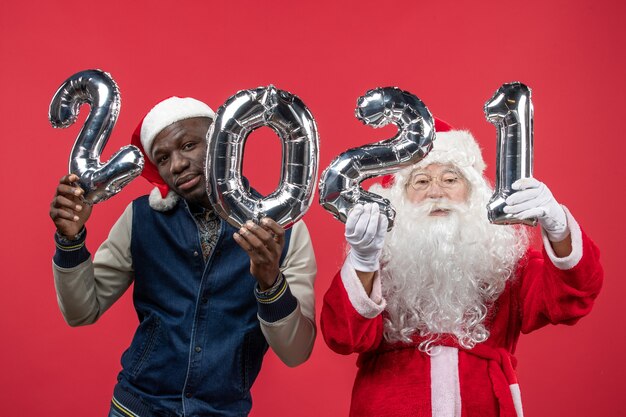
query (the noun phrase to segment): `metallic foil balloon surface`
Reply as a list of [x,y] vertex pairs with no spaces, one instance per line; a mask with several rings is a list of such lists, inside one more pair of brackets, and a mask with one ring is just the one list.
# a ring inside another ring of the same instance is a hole
[[52,99],[49,110],[49,120],[54,128],[65,128],[75,123],[81,104],[88,103],[91,107],[89,115],[74,144],[69,158],[69,172],[79,176],[78,185],[84,190],[83,199],[87,204],[95,204],[110,198],[141,173],[144,165],[143,156],[137,147],[130,145],[123,147],[104,164],[100,163],[100,156],[114,126],[120,110],[120,94],[117,86],[108,73],[98,70],[86,70],[74,74],[61,85]]
[[394,87],[372,89],[357,100],[356,117],[365,124],[377,128],[392,123],[397,126],[399,131],[393,138],[349,150],[336,157],[322,174],[319,186],[320,190],[320,204],[336,218],[345,223],[350,210],[355,204],[377,202],[389,221],[389,231],[393,226],[395,211],[388,200],[361,188],[359,183],[368,178],[389,174],[416,163],[425,157],[431,149],[435,137],[434,120],[430,112],[421,100],[412,94]]
[[[287,229],[303,216],[311,205],[316,183],[317,175],[319,139],[316,124],[310,111],[298,97],[288,92],[269,86],[239,92],[230,98],[218,109],[215,120],[208,132],[208,148],[206,166],[207,190],[211,204],[219,215],[231,225],[238,228],[248,220],[258,221],[264,217],[268,216]],[[254,129],[267,126],[274,130],[282,141],[282,163],[280,184],[276,190],[264,198],[256,197],[244,186],[241,173],[242,169],[244,146],[248,136]]]
[[496,180],[495,191],[487,206],[489,221],[494,224],[525,224],[534,226],[537,222],[536,218],[521,220],[514,218],[512,214],[504,213],[503,209],[506,205],[505,199],[516,191],[510,186],[518,179],[532,177],[533,171],[533,108],[530,88],[519,82],[503,84],[489,101],[484,106],[485,115],[488,121],[496,126],[497,132],[497,147]]

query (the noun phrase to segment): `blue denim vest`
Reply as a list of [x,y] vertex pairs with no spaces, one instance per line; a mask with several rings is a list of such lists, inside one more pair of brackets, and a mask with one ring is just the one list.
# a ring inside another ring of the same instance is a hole
[[[131,250],[135,277],[133,298],[139,324],[131,344],[122,357],[122,367],[114,393],[116,401],[143,417],[159,416],[247,416],[251,407],[250,389],[260,370],[262,360],[268,346],[259,326],[254,288],[256,281],[249,272],[250,262],[248,256],[232,238],[235,229],[222,220],[219,239],[216,247],[205,264],[202,254],[197,226],[186,203],[182,201],[173,209],[167,212],[158,212],[149,207],[148,198],[144,196],[133,202]],[[286,230],[286,245],[281,258],[281,264],[289,244],[290,230]]]

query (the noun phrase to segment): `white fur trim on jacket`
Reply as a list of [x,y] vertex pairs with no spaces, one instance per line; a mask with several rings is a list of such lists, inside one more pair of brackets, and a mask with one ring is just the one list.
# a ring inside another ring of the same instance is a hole
[[519,386],[519,384],[515,383],[517,384],[513,384],[509,385],[509,386],[513,400],[514,406],[516,411],[517,417],[524,417],[524,416],[521,397],[521,392]]
[[432,417],[461,417],[462,405],[461,400],[459,370],[458,349],[453,347],[441,346],[436,346],[430,358],[431,378],[431,405]]
[[566,257],[560,258],[555,254],[547,235],[542,228],[542,238],[545,249],[552,263],[560,270],[567,270],[576,266],[583,256],[582,239],[582,232],[579,225],[570,212],[566,207],[562,205],[566,215],[568,229],[569,227],[572,243],[572,252]]
[[382,297],[382,289],[378,271],[375,274],[372,292],[369,297],[366,293],[364,287],[357,275],[355,270],[349,260],[351,258],[348,256],[345,261],[341,270],[341,279],[350,301],[352,305],[359,314],[366,318],[374,318],[383,312],[386,306],[386,302]]
[[177,194],[170,190],[165,198],[162,197],[160,191],[157,187],[154,187],[149,196],[149,203],[150,207],[157,211],[164,212],[170,210],[175,207],[180,198]]

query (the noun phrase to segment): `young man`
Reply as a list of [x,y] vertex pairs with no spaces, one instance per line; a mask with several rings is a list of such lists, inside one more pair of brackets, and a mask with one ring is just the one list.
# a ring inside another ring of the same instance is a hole
[[207,105],[194,99],[172,97],[156,105],[145,117],[135,133],[133,142],[141,147],[146,158],[145,176],[158,186],[150,195],[138,198],[128,206],[92,259],[85,246],[85,224],[91,213],[91,207],[80,202],[82,190],[72,185],[78,178],[74,175],[63,176],[51,205],[50,215],[57,228],[53,270],[60,308],[67,322],[73,326],[92,324],[134,283],[133,299],[140,322],[132,342],[122,357],[122,367],[112,401],[110,416],[189,416],[193,415],[246,416],[251,408],[250,389],[260,369],[268,344],[287,366],[295,366],[307,360],[312,350],[315,334],[313,281],[317,269],[307,227],[300,221],[287,231],[267,217],[258,225],[249,222],[237,231],[215,215],[208,200],[204,167],[207,147],[206,134],[215,114]]
[[520,333],[527,333],[549,324],[572,324],[589,312],[601,286],[603,274],[597,249],[566,208],[558,204],[546,186],[535,179],[524,179],[513,185],[517,191],[508,198],[506,211],[520,218],[538,217],[543,236],[543,253],[529,248],[525,228],[493,225],[487,219],[486,205],[492,193],[483,173],[485,167],[479,147],[469,132],[457,131],[438,132],[433,149],[420,163],[396,173],[391,188],[374,187],[372,191],[389,198],[397,211],[395,227],[386,234],[387,220],[376,205],[356,206],[347,218],[345,236],[350,248],[346,261],[325,296],[321,320],[322,331],[328,345],[340,354],[359,353],[358,371],[353,390],[350,415],[354,417],[371,416],[401,417],[412,416],[454,417],[469,416],[522,416],[522,406],[514,369],[516,361],[513,355]]

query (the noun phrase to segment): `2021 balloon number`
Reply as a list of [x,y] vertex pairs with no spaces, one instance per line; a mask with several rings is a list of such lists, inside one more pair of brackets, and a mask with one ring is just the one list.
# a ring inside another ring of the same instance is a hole
[[59,87],[50,104],[49,119],[54,128],[67,128],[77,120],[80,106],[87,102],[91,108],[90,113],[75,142],[69,158],[69,172],[79,176],[78,184],[84,191],[83,200],[89,204],[95,204],[105,200],[116,194],[126,185],[140,174],[144,165],[144,159],[138,148],[132,145],[124,146],[104,164],[100,162],[100,157],[118,117],[121,104],[119,89],[109,74],[99,70],[87,70],[72,75]]
[[433,117],[422,101],[412,94],[394,87],[372,89],[357,100],[356,117],[365,124],[377,128],[382,127],[391,123],[397,126],[398,132],[393,138],[349,150],[336,157],[322,174],[319,186],[321,205],[338,219],[345,223],[349,212],[355,204],[377,202],[388,219],[389,230],[393,227],[395,212],[389,201],[376,194],[363,190],[359,184],[368,178],[392,173],[418,162],[428,154],[435,136]]
[[[258,221],[265,216],[271,217],[283,227],[289,227],[304,215],[312,203],[318,169],[319,138],[316,123],[310,111],[298,97],[286,91],[270,86],[237,92],[217,110],[216,118],[207,135],[208,147],[206,163],[207,191],[212,206],[223,219],[237,228],[248,220]],[[433,117],[423,102],[413,94],[393,87],[371,89],[357,100],[356,117],[365,124],[377,128],[392,123],[398,128],[398,133],[392,138],[348,150],[336,157],[320,176],[320,204],[338,220],[345,222],[351,208],[357,203],[376,202],[388,218],[390,229],[396,214],[389,201],[360,187],[361,182],[372,177],[390,174],[421,161],[432,148],[436,135]],[[104,164],[100,163],[100,155],[115,124],[120,108],[119,90],[110,76],[101,70],[86,70],[73,75],[64,82],[51,101],[49,117],[53,127],[67,127],[75,122],[80,104],[89,103],[91,110],[70,154],[69,171],[78,175],[88,203],[97,203],[112,197],[140,173],[145,163],[140,150],[131,145],[123,147]],[[532,105],[529,88],[520,83],[504,84],[485,105],[486,118],[498,127],[498,157],[495,193],[488,207],[490,220],[498,225],[512,222],[501,210],[504,198],[511,193],[510,185],[517,179],[532,176]],[[266,197],[255,195],[245,185],[241,174],[245,142],[252,131],[266,126],[274,130],[282,141],[282,157],[281,180],[277,189]]]
[[495,191],[487,206],[488,218],[491,223],[504,225],[520,223],[533,226],[537,224],[537,218],[518,220],[511,214],[503,212],[506,198],[513,193],[512,184],[519,179],[532,177],[533,171],[533,108],[530,88],[519,82],[503,84],[496,92],[492,98],[487,101],[484,107],[485,116],[490,123],[494,124],[497,130],[497,150]]

